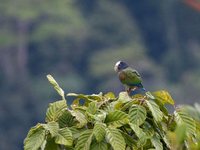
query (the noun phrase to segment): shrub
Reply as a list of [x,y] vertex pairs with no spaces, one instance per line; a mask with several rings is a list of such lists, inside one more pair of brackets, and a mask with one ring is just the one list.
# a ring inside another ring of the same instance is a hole
[[89,95],[69,93],[65,96],[70,97],[75,97],[72,103],[69,107],[63,91],[58,84],[50,74],[47,78],[61,97],[63,99],[52,103],[50,103],[46,113],[45,123],[39,123],[35,126],[31,128],[27,136],[24,141],[24,150],[36,150],[40,149],[45,150],[117,150],[154,149],[158,150],[167,149],[190,149],[194,150],[200,149],[200,123],[192,117],[181,107],[174,108],[174,112],[170,113],[166,106],[167,105],[174,106],[174,101],[168,92],[164,90],[153,92],[147,92],[144,94],[139,94],[130,96],[125,92],[120,92],[117,97],[111,92],[104,94],[102,93]]

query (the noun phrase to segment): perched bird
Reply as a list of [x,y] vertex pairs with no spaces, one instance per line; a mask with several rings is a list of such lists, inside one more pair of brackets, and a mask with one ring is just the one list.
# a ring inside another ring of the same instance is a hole
[[127,91],[129,95],[131,91],[135,91],[137,89],[141,89],[145,91],[145,89],[143,87],[142,83],[142,79],[139,73],[135,70],[128,66],[125,62],[121,61],[118,61],[115,65],[114,69],[118,74],[119,79],[124,86],[125,84],[125,88]]

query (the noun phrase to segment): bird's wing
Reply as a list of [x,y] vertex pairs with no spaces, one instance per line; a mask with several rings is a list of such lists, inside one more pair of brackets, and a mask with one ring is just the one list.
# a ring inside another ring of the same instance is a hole
[[119,78],[123,84],[129,85],[129,86],[137,84],[140,84],[142,81],[140,74],[135,70],[130,68],[127,68],[120,72],[119,77]]

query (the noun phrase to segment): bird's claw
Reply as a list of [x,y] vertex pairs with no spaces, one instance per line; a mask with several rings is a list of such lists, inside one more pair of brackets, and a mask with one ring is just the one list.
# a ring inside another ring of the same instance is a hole
[[131,87],[127,89],[127,92],[130,97],[131,95],[130,96],[132,90],[133,91],[134,91],[138,89],[138,87],[135,87],[131,88]]

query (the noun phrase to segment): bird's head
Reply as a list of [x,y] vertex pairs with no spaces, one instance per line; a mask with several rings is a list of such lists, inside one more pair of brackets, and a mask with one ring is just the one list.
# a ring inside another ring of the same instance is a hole
[[118,72],[122,70],[127,68],[128,66],[125,62],[121,61],[118,61],[115,65],[114,69],[117,73]]

